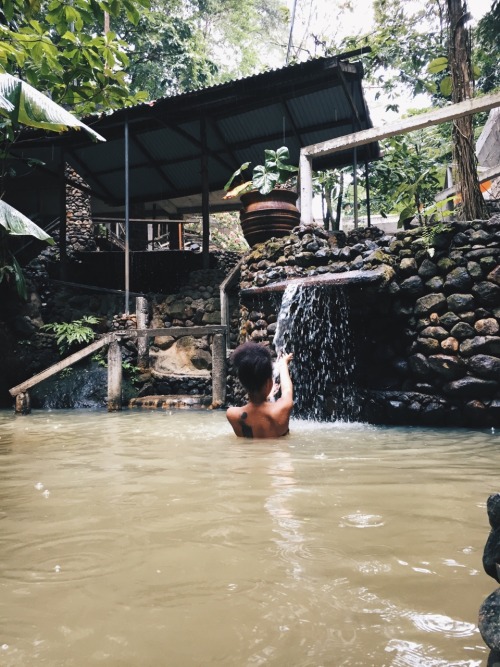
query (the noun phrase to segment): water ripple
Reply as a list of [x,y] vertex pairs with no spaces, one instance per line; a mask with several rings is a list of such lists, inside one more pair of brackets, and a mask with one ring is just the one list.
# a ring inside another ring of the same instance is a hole
[[454,619],[444,615],[436,614],[427,614],[413,613],[409,615],[416,627],[427,632],[434,632],[441,633],[448,637],[465,637],[472,636],[476,630],[475,625]]
[[369,528],[380,527],[384,525],[383,517],[375,514],[367,514],[359,511],[352,514],[349,514],[341,517],[341,522],[339,523],[339,527]]

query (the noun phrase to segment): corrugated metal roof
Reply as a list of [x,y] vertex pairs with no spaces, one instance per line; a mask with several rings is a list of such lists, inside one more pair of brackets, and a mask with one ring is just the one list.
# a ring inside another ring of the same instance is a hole
[[[372,127],[361,84],[363,71],[360,63],[350,63],[338,56],[321,58],[231,82],[118,111],[98,118],[89,118],[85,121],[108,140],[105,144],[90,144],[85,136],[76,133],[40,138],[38,144],[64,147],[65,158],[87,182],[96,196],[108,205],[121,206],[124,201],[124,166],[125,160],[124,124],[129,123],[129,178],[131,202],[168,201],[168,210],[180,210],[182,198],[201,194],[201,161],[203,141],[203,124],[206,128],[209,188],[214,193],[220,191],[230,175],[242,162],[263,163],[263,149],[287,145],[291,155],[291,162],[297,164],[301,147]],[[343,152],[328,157],[312,166],[325,168],[346,165],[352,163],[352,152]],[[357,162],[379,158],[379,146],[375,143],[357,149]],[[29,143],[33,154],[33,138]]]

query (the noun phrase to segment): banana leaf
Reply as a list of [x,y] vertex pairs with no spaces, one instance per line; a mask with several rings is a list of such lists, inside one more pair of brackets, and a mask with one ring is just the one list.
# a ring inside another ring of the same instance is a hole
[[91,128],[83,123],[62,107],[24,81],[4,72],[0,77],[0,113],[10,118],[14,126],[23,125],[31,127],[61,132],[70,128],[83,130],[89,134],[94,141],[105,141],[105,139]]
[[40,240],[45,241],[50,245],[54,245],[54,240],[42,229],[26,216],[2,200],[0,200],[0,225],[4,227],[8,234],[17,236],[22,235],[27,235],[32,236]]

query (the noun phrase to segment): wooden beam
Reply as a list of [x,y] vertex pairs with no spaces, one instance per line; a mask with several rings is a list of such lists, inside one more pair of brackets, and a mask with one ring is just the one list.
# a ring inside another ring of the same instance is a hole
[[21,393],[25,392],[30,388],[64,369],[91,354],[111,342],[113,335],[108,334],[81,350],[71,355],[32,377],[24,382],[10,389],[9,392],[12,396],[16,396]]
[[329,155],[346,149],[350,149],[390,137],[418,130],[427,127],[450,121],[460,117],[490,110],[500,106],[500,91],[483,97],[471,99],[409,118],[402,119],[386,125],[353,133],[330,140],[305,147],[301,151],[301,156],[306,156],[310,159],[316,157]]

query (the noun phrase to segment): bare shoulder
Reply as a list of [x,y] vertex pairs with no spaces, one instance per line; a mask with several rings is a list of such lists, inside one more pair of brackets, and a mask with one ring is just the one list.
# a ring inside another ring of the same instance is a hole
[[293,406],[293,400],[289,400],[282,398],[274,403],[269,404],[268,413],[271,417],[273,419],[282,426],[286,425],[287,427],[290,416]]
[[229,407],[226,411],[226,416],[227,418],[230,422],[237,421],[241,413],[241,408],[236,407],[232,406],[234,407]]
[[279,399],[279,400],[272,404],[272,408],[275,414],[290,414],[293,408],[293,399],[290,397],[283,397]]

